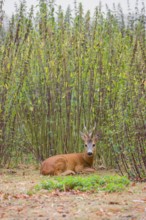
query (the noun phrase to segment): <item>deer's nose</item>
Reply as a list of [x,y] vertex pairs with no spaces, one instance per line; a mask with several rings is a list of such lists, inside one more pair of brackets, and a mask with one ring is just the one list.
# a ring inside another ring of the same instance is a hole
[[93,153],[92,152],[88,152],[88,154],[90,157]]

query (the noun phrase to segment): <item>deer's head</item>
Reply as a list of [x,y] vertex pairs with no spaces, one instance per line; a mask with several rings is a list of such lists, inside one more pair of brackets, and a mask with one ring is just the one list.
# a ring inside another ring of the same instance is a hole
[[81,137],[84,142],[85,146],[85,150],[88,156],[93,156],[95,151],[96,144],[99,138],[99,135],[97,134],[93,134],[93,132],[95,128],[94,128],[88,132],[85,126],[84,131],[85,132],[79,132],[81,133]]

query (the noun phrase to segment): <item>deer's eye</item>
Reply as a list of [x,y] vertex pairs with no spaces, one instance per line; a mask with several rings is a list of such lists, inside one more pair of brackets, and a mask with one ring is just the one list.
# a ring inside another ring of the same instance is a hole
[[95,147],[95,144],[91,145],[94,147]]

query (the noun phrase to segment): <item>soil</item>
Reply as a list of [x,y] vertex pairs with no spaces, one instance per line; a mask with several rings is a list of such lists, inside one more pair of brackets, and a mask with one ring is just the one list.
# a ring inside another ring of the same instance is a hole
[[[0,219],[11,220],[56,220],[124,220],[146,220],[146,183],[131,183],[124,192],[116,193],[108,193],[104,192],[92,193],[84,193],[72,191],[68,192],[63,192],[55,191],[50,193],[46,190],[42,190],[32,195],[28,195],[27,192],[31,190],[34,186],[42,180],[51,177],[44,177],[39,174],[39,170],[34,169],[34,167],[21,167],[18,169],[4,169],[0,170]],[[105,171],[99,171],[98,174],[103,175],[105,174]]]

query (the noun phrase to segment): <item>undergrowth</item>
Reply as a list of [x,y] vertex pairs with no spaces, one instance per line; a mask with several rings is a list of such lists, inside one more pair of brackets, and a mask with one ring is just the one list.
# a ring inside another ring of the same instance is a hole
[[128,186],[130,182],[127,177],[123,176],[121,177],[117,175],[113,176],[101,176],[103,177],[96,175],[90,175],[88,176],[71,176],[61,177],[63,176],[55,177],[49,177],[48,179],[44,180],[40,183],[36,185],[34,190],[35,192],[41,190],[41,189],[45,189],[51,192],[52,191],[57,189],[60,191],[68,191],[72,190],[79,191],[96,192],[100,191],[113,192],[119,192],[124,190]]

